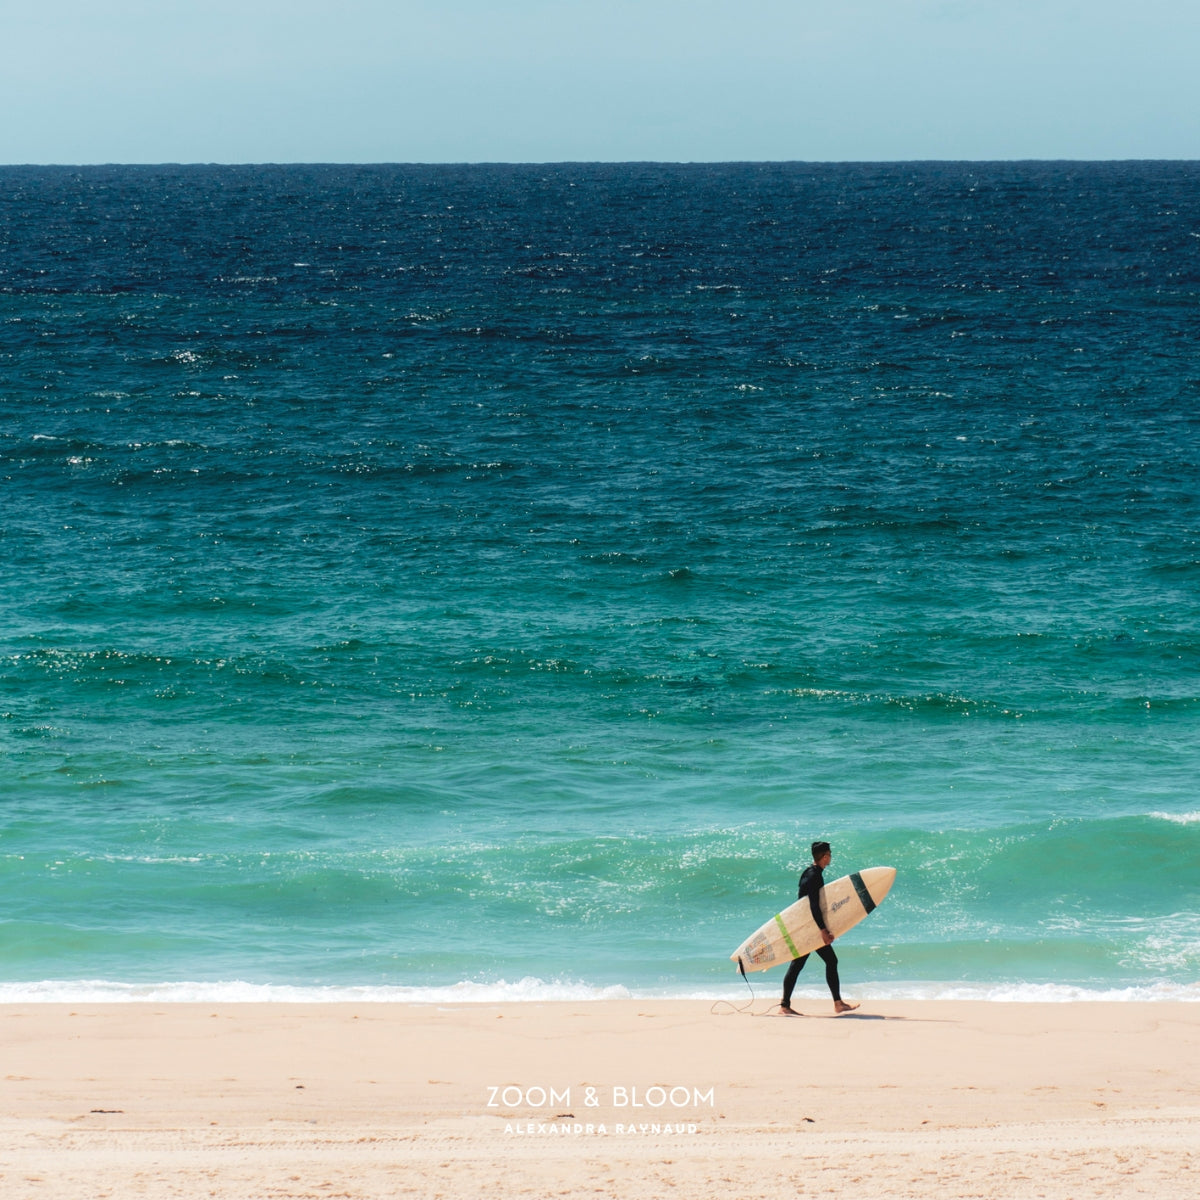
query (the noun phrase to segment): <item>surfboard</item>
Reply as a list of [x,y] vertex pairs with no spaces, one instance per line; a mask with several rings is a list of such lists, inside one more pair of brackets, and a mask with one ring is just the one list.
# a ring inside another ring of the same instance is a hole
[[[760,971],[815,951],[824,944],[819,927],[813,919],[809,901],[806,896],[774,916],[747,938],[729,957],[746,972]],[[892,887],[897,872],[892,867],[871,867],[840,878],[825,885],[820,893],[821,909],[825,916],[827,929],[837,938],[860,922],[882,902]]]

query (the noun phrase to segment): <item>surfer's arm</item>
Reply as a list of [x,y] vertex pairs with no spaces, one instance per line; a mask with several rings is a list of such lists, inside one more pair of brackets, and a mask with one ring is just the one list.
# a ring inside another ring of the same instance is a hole
[[824,944],[828,945],[833,939],[826,925],[824,916],[821,910],[819,894],[819,890],[809,890],[808,896],[812,918],[826,940]]
[[806,894],[809,901],[811,914],[815,924],[820,931],[825,945],[829,945],[834,939],[832,934],[828,929],[821,908],[820,895],[823,885],[823,879],[817,867],[810,867],[805,870],[800,879],[799,894],[802,899]]

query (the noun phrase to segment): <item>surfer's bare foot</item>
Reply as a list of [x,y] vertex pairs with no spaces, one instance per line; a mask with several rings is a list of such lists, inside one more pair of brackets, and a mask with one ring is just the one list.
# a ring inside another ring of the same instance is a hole
[[850,1003],[838,1000],[834,1002],[835,1013],[840,1014],[855,1010],[860,1007],[858,1003]]
[[786,1016],[801,1016],[788,1004],[781,1004],[779,1006],[779,1014]]

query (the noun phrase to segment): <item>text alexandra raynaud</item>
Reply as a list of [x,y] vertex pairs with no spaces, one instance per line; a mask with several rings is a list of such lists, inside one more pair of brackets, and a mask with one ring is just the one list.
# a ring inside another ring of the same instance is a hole
[[587,1085],[578,1086],[573,1090],[571,1086],[486,1085],[486,1107],[508,1109],[521,1108],[568,1107],[577,1102],[586,1108],[606,1107],[654,1110],[715,1107],[715,1087],[673,1086],[654,1085],[647,1087],[628,1085],[613,1085],[606,1087]]

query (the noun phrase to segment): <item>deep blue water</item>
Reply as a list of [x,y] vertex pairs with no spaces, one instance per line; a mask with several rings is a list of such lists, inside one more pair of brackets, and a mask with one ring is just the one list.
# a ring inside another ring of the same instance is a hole
[[813,837],[834,842],[835,868],[896,865],[893,897],[839,946],[848,991],[978,985],[983,994],[1036,994],[1037,985],[1196,996],[1200,974],[1200,360],[1200,163],[0,168],[0,981],[231,982],[412,988],[518,980],[688,993],[731,985],[730,950],[790,899]]

